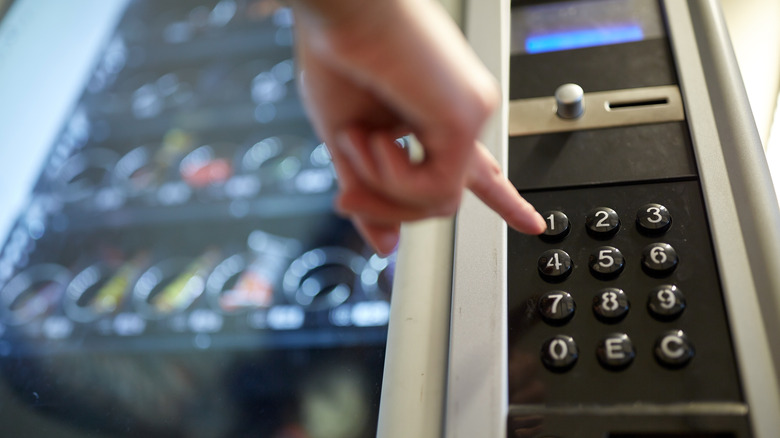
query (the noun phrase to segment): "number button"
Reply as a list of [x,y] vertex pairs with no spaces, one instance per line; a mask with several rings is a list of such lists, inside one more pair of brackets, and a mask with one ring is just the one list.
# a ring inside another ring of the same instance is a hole
[[576,305],[574,300],[570,294],[564,291],[552,291],[544,294],[540,299],[538,305],[538,310],[545,322],[552,325],[562,325],[568,322],[573,316],[576,309]]
[[657,339],[654,350],[656,359],[663,365],[672,368],[677,368],[685,366],[693,357],[695,352],[692,345],[682,330],[673,330],[665,333]]
[[684,296],[678,287],[674,285],[663,285],[653,289],[650,294],[648,300],[648,309],[652,316],[657,319],[666,321],[675,319],[682,313],[686,306],[686,301]]
[[605,239],[613,236],[618,231],[620,224],[620,220],[618,215],[613,209],[606,207],[599,207],[592,210],[587,214],[585,222],[587,231],[592,236],[599,239]]
[[669,274],[677,267],[678,261],[677,253],[671,245],[664,243],[653,243],[644,248],[641,259],[642,265],[646,273],[653,276],[664,276]]
[[593,310],[596,317],[603,322],[610,323],[616,323],[623,319],[629,311],[630,304],[627,295],[621,289],[615,288],[604,288],[593,298]]
[[652,203],[643,206],[638,210],[636,218],[636,223],[639,231],[648,235],[659,235],[664,233],[670,228],[672,219],[670,214],[665,206],[658,204]]
[[544,252],[538,260],[538,269],[541,276],[546,280],[550,282],[554,282],[563,281],[571,272],[573,264],[571,258],[565,251],[558,249],[553,249]]
[[617,370],[627,367],[633,360],[635,356],[635,351],[632,343],[630,339],[626,334],[620,333],[614,333],[607,336],[598,343],[597,350],[597,356],[601,365],[608,369]]
[[566,237],[570,230],[570,223],[566,214],[560,211],[548,211],[542,214],[542,215],[546,222],[547,226],[546,230],[540,236],[543,240],[550,241],[559,241]]
[[542,347],[541,353],[542,361],[546,367],[552,371],[561,372],[568,370],[575,364],[578,358],[578,350],[575,341],[571,337],[564,335],[556,335],[545,342]]
[[603,279],[613,278],[619,275],[622,271],[625,264],[625,260],[620,250],[611,246],[603,246],[596,249],[589,257],[589,265],[591,272],[595,277]]

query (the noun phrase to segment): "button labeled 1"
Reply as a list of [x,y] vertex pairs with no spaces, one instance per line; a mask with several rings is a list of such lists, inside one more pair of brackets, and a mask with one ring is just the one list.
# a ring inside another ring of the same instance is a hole
[[569,220],[566,214],[561,211],[553,210],[555,211],[548,211],[543,213],[542,216],[546,221],[547,227],[544,232],[540,236],[543,240],[552,241],[557,241],[561,240],[568,235],[570,228]]

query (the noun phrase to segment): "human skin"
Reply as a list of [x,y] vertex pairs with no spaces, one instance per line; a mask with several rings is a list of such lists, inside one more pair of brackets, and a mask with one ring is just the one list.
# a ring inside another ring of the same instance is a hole
[[[295,17],[296,53],[299,70],[299,86],[307,113],[316,131],[328,146],[338,177],[340,191],[336,200],[337,211],[350,218],[364,237],[379,253],[388,254],[397,246],[401,222],[455,214],[465,188],[470,190],[518,231],[537,235],[546,229],[545,221],[504,176],[497,162],[477,139],[485,122],[497,105],[499,97],[495,81],[476,57],[458,29],[439,5],[430,0],[294,0],[290,2]],[[424,160],[419,163],[411,163],[407,151],[398,147],[394,139],[412,133],[424,148]]]

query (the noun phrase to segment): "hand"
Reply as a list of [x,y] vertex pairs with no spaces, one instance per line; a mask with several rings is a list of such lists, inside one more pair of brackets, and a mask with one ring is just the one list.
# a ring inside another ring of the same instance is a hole
[[[517,192],[488,151],[475,141],[484,123],[497,104],[498,95],[494,81],[470,49],[461,34],[438,4],[427,0],[293,0],[292,5],[296,23],[296,50],[300,71],[300,89],[307,111],[317,133],[327,144],[339,177],[340,193],[337,199],[337,209],[351,218],[360,232],[380,253],[388,254],[397,244],[401,222],[454,214],[458,207],[464,188],[468,188],[504,218],[510,226],[522,232],[540,234],[546,227],[544,220]],[[423,163],[412,164],[405,150],[398,147],[394,139],[412,132],[423,145],[425,156]]]

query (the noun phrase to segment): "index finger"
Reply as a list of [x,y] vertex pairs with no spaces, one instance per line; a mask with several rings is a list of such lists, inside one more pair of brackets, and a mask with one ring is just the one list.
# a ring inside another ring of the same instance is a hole
[[489,207],[498,213],[507,223],[511,227],[521,232],[536,235],[541,234],[546,228],[546,223],[542,217],[529,202],[522,198],[511,182],[504,176],[498,163],[484,146],[477,143],[476,152],[468,170],[466,183],[468,188]]

